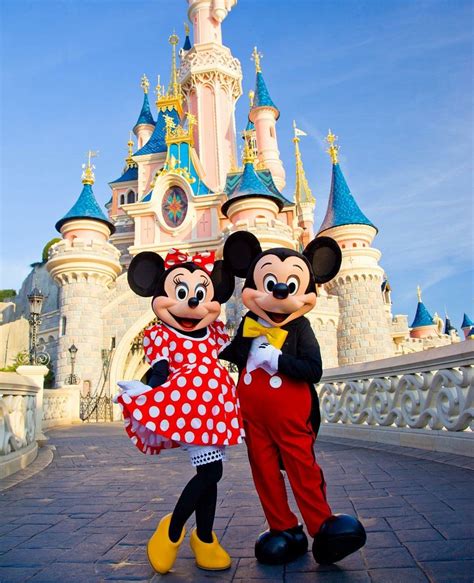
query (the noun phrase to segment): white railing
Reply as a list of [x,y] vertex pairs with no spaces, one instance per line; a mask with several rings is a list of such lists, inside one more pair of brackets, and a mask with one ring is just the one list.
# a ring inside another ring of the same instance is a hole
[[[322,421],[327,428],[345,427],[373,429],[387,428],[403,430],[424,430],[425,434],[432,430],[433,435],[463,433],[462,437],[473,437],[474,421],[474,342],[467,341],[448,346],[374,362],[343,367],[327,370],[317,388],[321,409]],[[358,433],[353,431],[351,437]]]
[[79,411],[80,413],[80,387],[75,385],[68,388],[48,389],[44,389],[43,406],[43,428],[48,429],[55,426],[80,422]]

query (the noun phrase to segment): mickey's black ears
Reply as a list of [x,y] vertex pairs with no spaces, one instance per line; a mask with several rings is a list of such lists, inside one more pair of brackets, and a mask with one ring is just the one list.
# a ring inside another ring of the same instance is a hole
[[224,261],[219,260],[215,262],[211,275],[211,278],[214,289],[214,295],[213,300],[217,301],[221,304],[225,303],[229,300],[233,293],[235,285],[235,279],[229,268],[225,267]]
[[159,280],[165,270],[164,261],[162,257],[156,253],[150,252],[141,252],[133,258],[130,264],[127,277],[130,288],[138,295],[145,297],[153,296]]
[[238,231],[229,236],[225,243],[223,253],[224,263],[227,268],[230,269],[234,276],[245,278],[251,265],[254,260],[262,251],[260,244],[257,238],[249,232],[243,231]]
[[340,268],[342,260],[342,253],[340,247],[334,239],[322,236],[316,238],[307,245],[303,252],[304,255],[311,265],[314,275],[316,284],[320,284],[325,283],[333,279],[338,272]]

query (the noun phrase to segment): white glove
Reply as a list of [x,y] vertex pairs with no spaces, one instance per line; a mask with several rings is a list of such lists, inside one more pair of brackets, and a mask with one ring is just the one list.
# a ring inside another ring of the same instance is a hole
[[270,344],[266,343],[262,343],[259,347],[255,354],[255,358],[254,363],[256,367],[260,367],[265,369],[270,374],[275,374],[278,370],[278,361],[279,357],[282,353],[281,351]]
[[146,385],[140,381],[133,380],[129,381],[117,381],[120,390],[118,394],[114,395],[113,400],[116,403],[119,396],[123,393],[125,393],[131,397],[140,395],[148,392],[153,389],[150,386]]

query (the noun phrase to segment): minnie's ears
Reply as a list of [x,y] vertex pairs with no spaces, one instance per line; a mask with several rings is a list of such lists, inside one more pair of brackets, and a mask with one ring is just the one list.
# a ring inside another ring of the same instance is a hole
[[145,297],[153,296],[159,280],[165,270],[164,261],[161,256],[156,253],[150,252],[141,252],[132,259],[128,271],[127,278],[131,289],[138,295]]
[[234,276],[242,278],[246,277],[249,269],[254,260],[262,251],[259,241],[254,235],[245,231],[241,231],[233,233],[229,236],[225,243],[223,253],[224,263],[227,268],[230,269]]
[[335,277],[340,268],[342,260],[342,253],[340,248],[336,241],[331,237],[318,237],[311,241],[304,250],[303,254],[311,265],[314,275],[316,284],[326,283]]

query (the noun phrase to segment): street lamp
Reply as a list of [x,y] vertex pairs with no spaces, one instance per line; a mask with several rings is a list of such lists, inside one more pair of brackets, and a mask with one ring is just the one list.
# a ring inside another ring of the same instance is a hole
[[73,385],[78,384],[79,380],[77,376],[74,373],[74,369],[75,361],[78,349],[73,343],[68,349],[69,353],[70,353],[71,367],[71,373],[67,376],[65,380],[65,384],[69,385]]
[[50,360],[50,356],[46,351],[38,350],[38,330],[41,323],[41,312],[44,299],[44,296],[40,290],[36,286],[27,297],[28,298],[30,314],[29,319],[29,365],[47,365]]

